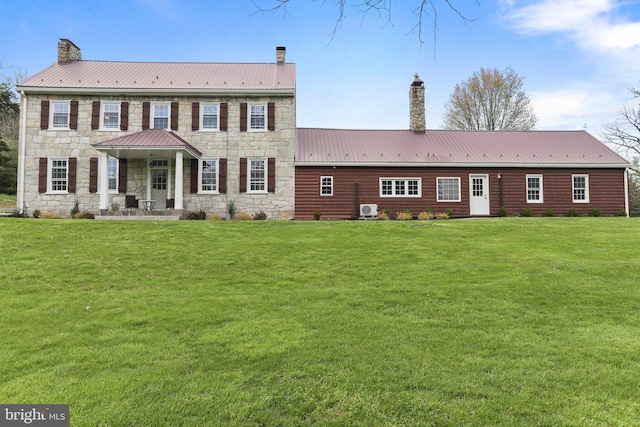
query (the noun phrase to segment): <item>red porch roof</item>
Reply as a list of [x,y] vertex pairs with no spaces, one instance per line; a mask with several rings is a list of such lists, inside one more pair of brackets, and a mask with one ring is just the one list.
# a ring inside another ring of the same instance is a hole
[[174,133],[163,129],[152,129],[142,131],[113,139],[94,144],[92,145],[99,151],[105,151],[117,158],[146,158],[150,154],[161,153],[168,151],[183,151],[187,154],[186,158],[198,158],[203,154],[199,150]]

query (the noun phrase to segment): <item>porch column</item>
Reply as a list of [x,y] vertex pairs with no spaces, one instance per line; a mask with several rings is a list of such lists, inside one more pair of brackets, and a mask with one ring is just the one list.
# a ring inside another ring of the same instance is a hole
[[108,157],[107,153],[103,152],[98,152],[99,160],[99,168],[98,175],[99,179],[100,197],[99,210],[108,210],[108,195],[109,191],[108,186]]
[[175,181],[175,204],[174,208],[182,210],[183,209],[183,153],[180,151],[176,153]]

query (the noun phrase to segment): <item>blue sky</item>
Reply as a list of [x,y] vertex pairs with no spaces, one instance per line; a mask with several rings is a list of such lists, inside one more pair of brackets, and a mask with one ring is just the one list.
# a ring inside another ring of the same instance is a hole
[[259,14],[255,5],[274,6],[277,0],[119,0],[101,1],[79,0],[0,0],[3,24],[0,28],[0,73],[12,76],[14,68],[32,75],[56,61],[58,38],[69,38],[81,48],[84,59],[124,61],[211,62],[274,62],[276,45],[287,47],[287,61],[297,65],[297,126],[302,127],[405,129],[409,126],[408,90],[416,72],[426,85],[427,128],[434,129],[441,127],[444,107],[456,86],[482,67],[504,69],[511,66],[524,80],[524,86],[540,119],[538,129],[587,129],[596,136],[603,123],[614,120],[619,107],[631,99],[628,87],[640,88],[640,1],[629,0],[451,0],[454,5],[473,22],[464,22],[440,0],[433,0],[438,7],[437,42],[434,49],[433,14],[424,17],[424,45],[411,30],[418,21],[412,10],[418,0],[392,0],[391,22],[374,14],[363,16],[355,7],[347,7],[341,27],[331,39],[338,12],[335,0],[291,0],[286,13]]

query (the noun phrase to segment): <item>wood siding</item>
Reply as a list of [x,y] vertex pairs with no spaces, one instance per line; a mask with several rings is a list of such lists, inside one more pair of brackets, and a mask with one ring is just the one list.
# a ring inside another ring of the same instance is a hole
[[[463,217],[469,216],[469,174],[486,174],[489,178],[490,215],[497,216],[500,208],[500,181],[502,181],[502,200],[509,216],[521,212],[527,207],[531,209],[532,215],[544,214],[547,209],[553,210],[555,215],[565,215],[574,207],[579,215],[588,214],[595,207],[601,208],[602,215],[615,215],[625,208],[624,169],[560,169],[546,168],[534,169],[512,168],[400,168],[352,167],[307,167],[297,166],[295,174],[295,218],[300,219],[312,219],[314,210],[321,210],[322,218],[351,219],[359,217],[359,204],[378,204],[379,212],[388,207],[395,213],[409,209],[416,215],[428,207],[435,213],[451,209],[454,216]],[[421,197],[380,197],[380,177],[391,178],[421,178]],[[460,178],[460,202],[437,202],[437,181],[438,177],[449,177]],[[589,174],[589,203],[574,203],[572,199],[572,174]],[[526,174],[541,174],[543,178],[543,203],[527,203]],[[333,176],[333,196],[320,196],[320,176]]]

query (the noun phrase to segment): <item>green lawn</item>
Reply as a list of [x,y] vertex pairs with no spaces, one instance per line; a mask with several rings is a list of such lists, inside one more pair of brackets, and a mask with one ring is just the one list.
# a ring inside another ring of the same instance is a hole
[[7,219],[0,220],[0,403],[70,403],[71,426],[201,426],[208,425],[465,426],[568,426],[637,425],[640,417],[640,220],[624,218],[510,218],[481,220],[419,221],[179,221],[163,222]]
[[0,194],[0,208],[16,208],[16,196],[14,195]]

